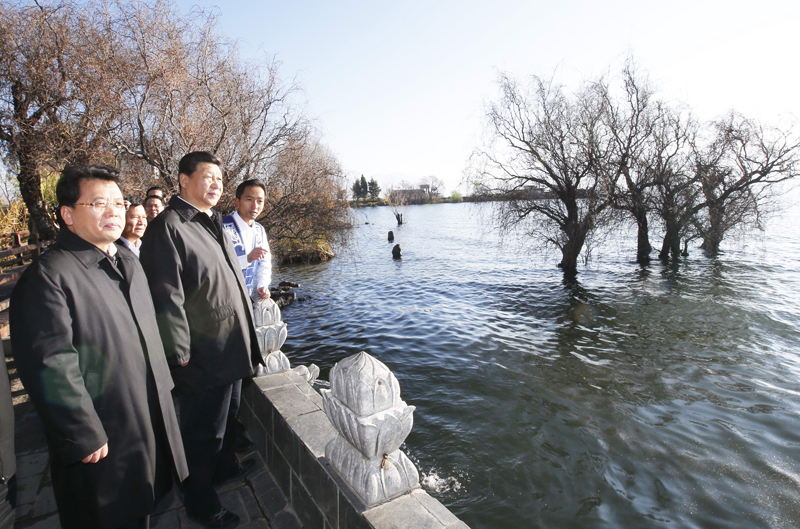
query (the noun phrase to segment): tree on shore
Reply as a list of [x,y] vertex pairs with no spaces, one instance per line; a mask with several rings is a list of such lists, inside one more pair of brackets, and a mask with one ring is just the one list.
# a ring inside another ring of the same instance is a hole
[[369,197],[374,200],[379,198],[379,196],[381,189],[377,181],[372,177],[368,183],[368,191]]
[[315,138],[303,137],[290,141],[277,157],[267,178],[267,194],[264,212],[259,220],[267,231],[272,251],[283,262],[310,262],[330,259],[333,255],[333,244],[346,241],[349,230],[353,224],[346,198],[345,178],[337,159]]
[[109,104],[109,95],[114,93],[114,80],[101,75],[102,67],[96,52],[102,47],[102,38],[85,12],[76,5],[39,3],[29,5],[4,1],[0,5],[0,150],[4,164],[17,176],[21,197],[42,238],[55,239],[56,227],[49,210],[56,204],[46,204],[41,193],[42,174],[59,171],[66,162],[110,161],[110,156],[102,151],[102,140],[112,125],[117,107]]
[[357,178],[354,182],[351,190],[354,198],[356,201],[360,199],[366,199],[369,195],[369,187],[364,175],[361,175],[361,179]]
[[[172,0],[139,1],[107,0],[0,0],[0,155],[7,171],[17,177],[21,196],[42,237],[53,238],[57,230],[41,192],[42,176],[59,173],[66,163],[104,162],[121,168],[124,192],[136,194],[155,184],[177,193],[177,163],[181,156],[192,150],[209,150],[224,160],[224,193],[219,207],[232,207],[232,193],[239,182],[252,178],[294,178],[275,171],[286,157],[307,156],[306,164],[331,165],[330,155],[318,156],[321,141],[293,97],[298,88],[294,82],[283,82],[278,75],[278,62],[268,57],[261,61],[243,61],[235,41],[219,33],[216,11],[195,10],[183,17]],[[331,208],[324,213],[340,219],[341,180],[335,184],[306,189],[317,207]],[[288,202],[299,210],[285,217],[299,222],[292,230],[304,233],[309,203],[298,200]],[[328,199],[323,201],[318,193],[329,193]]]

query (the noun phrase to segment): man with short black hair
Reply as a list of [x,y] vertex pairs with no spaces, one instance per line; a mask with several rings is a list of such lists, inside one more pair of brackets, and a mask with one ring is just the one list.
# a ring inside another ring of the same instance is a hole
[[154,218],[158,216],[165,208],[165,202],[163,198],[156,195],[149,195],[145,200],[143,204],[146,212],[147,218],[148,223],[152,222]]
[[146,198],[152,196],[157,196],[163,199],[166,199],[165,193],[163,189],[159,186],[153,186],[148,188],[145,195]]
[[135,197],[127,197],[128,203],[125,216],[125,224],[123,228],[122,234],[118,242],[126,247],[139,257],[141,245],[141,238],[144,234],[147,226],[147,216],[141,201]]
[[221,225],[221,216],[212,210],[220,198],[223,188],[221,161],[209,152],[193,152],[183,157],[179,164],[180,195],[172,197],[168,206],[149,226],[141,249],[141,262],[148,277],[161,334],[176,386],[176,402],[190,473],[184,487],[184,502],[189,519],[209,528],[229,528],[238,525],[240,517],[222,506],[214,485],[243,477],[256,463],[251,459],[239,464],[234,453],[235,430],[227,428],[227,417],[239,404],[233,389],[234,383],[253,375],[253,365],[262,362],[253,320],[253,313],[236,254]]
[[257,295],[263,299],[270,298],[269,287],[271,279],[271,254],[265,230],[256,220],[263,210],[266,196],[266,186],[258,180],[253,179],[242,182],[236,189],[236,197],[234,201],[235,211],[222,219],[223,226],[230,236],[236,252],[249,292],[251,296]]
[[124,204],[116,170],[107,166],[66,166],[56,186],[60,229],[56,243],[26,269],[14,289],[10,303],[11,340],[19,375],[42,421],[48,441],[53,489],[63,529],[147,529],[150,513],[172,487],[174,473],[182,481],[188,473],[171,393],[173,386],[159,334],[147,280],[137,258],[125,247],[114,245],[123,230]]

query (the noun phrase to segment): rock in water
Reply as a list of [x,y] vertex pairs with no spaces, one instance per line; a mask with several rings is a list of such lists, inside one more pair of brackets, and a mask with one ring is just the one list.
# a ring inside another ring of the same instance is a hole
[[394,240],[394,235],[393,231],[389,231],[388,234],[388,242],[393,242]]
[[392,250],[392,254],[394,259],[402,259],[402,250],[400,245],[396,244],[393,248]]

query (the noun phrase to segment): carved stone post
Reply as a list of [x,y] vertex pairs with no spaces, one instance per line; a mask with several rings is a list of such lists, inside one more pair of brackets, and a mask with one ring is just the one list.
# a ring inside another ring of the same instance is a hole
[[338,362],[330,371],[331,390],[321,389],[325,413],[339,434],[327,444],[325,454],[331,465],[345,480],[368,508],[397,497],[419,486],[419,475],[415,466],[399,448],[412,429],[414,406],[409,406],[401,400],[399,383],[387,366],[363,351]]
[[[260,297],[253,302],[254,322],[261,352],[265,366],[258,366],[256,376],[261,376],[279,373],[292,369],[289,360],[280,350],[287,338],[287,325],[282,320],[280,308],[272,299],[261,299]],[[316,379],[320,370],[312,363],[309,367],[300,366],[293,368],[311,384]]]

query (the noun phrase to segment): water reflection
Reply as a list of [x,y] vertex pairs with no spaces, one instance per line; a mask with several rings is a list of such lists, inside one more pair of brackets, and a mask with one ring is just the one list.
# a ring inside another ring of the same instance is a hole
[[[798,258],[775,241],[769,253],[783,257],[767,264],[759,252],[732,252],[712,261],[696,253],[675,263],[639,265],[618,254],[603,257],[568,281],[552,262],[533,261],[481,233],[480,224],[465,205],[413,207],[409,223],[397,228],[385,208],[359,212],[371,223],[360,227],[352,256],[317,266],[282,268],[277,275],[302,283],[309,300],[285,309],[290,335],[285,350],[294,363],[315,362],[326,372],[339,359],[364,349],[384,361],[398,375],[405,400],[417,406],[414,427],[405,448],[429,478],[433,492],[472,527],[791,527],[800,522],[800,479],[795,461],[800,439],[797,430],[800,321],[796,292],[800,284],[800,272],[788,265]],[[403,262],[393,261],[385,235],[390,228],[403,248]],[[629,241],[609,240],[610,248],[632,247]],[[434,484],[459,482],[459,488]]]

